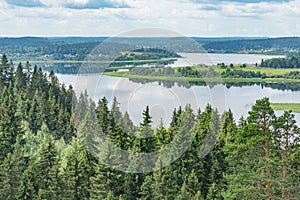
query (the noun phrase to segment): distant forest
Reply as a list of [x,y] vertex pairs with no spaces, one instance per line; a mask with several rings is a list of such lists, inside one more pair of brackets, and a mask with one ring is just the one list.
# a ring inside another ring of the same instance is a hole
[[300,57],[298,56],[291,56],[293,57],[283,58],[275,58],[264,60],[262,60],[260,65],[261,67],[272,68],[300,68]]
[[299,55],[300,45],[300,37],[287,37],[283,38],[277,38],[255,39],[244,39],[228,41],[215,41],[203,44],[203,46],[208,52],[235,53],[239,52],[240,53],[261,53],[265,54],[294,55]]
[[[0,52],[4,52],[15,60],[71,60],[78,61],[86,59],[88,55],[100,51],[99,53],[107,55],[116,54],[120,55],[120,52],[142,48],[157,48],[175,52],[198,52],[221,53],[249,53],[272,54],[281,54],[291,56],[300,54],[300,37],[274,38],[196,38],[198,37],[190,38],[118,38],[111,38],[99,37],[91,38],[73,37],[51,38],[24,37],[22,38],[0,38]],[[101,49],[95,47],[101,43]]]

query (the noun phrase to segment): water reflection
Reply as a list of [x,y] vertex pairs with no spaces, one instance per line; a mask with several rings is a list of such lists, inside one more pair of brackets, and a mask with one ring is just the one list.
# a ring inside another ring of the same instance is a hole
[[[237,121],[242,115],[246,117],[249,111],[256,100],[265,97],[269,97],[271,102],[276,102],[299,103],[300,99],[299,84],[263,83],[211,83],[207,84],[203,82],[185,82],[140,80],[116,77],[103,76],[99,74],[87,75],[75,75],[57,74],[59,80],[67,85],[72,84],[78,96],[82,91],[87,90],[91,98],[96,102],[104,96],[111,102],[115,95],[118,99],[122,112],[128,111],[135,124],[141,123],[142,119],[141,113],[145,108],[149,104],[151,115],[156,126],[162,118],[165,125],[169,125],[173,109],[190,103],[195,112],[199,108],[204,109],[207,104],[213,105],[221,113],[225,110],[231,109]],[[297,121],[300,122],[300,115],[296,114]]]
[[227,82],[223,83],[217,82],[194,81],[188,81],[190,82],[184,81],[180,81],[160,80],[152,80],[140,79],[130,78],[129,80],[133,82],[134,83],[140,83],[142,84],[153,83],[157,82],[159,86],[160,85],[167,88],[171,88],[175,86],[182,87],[189,89],[193,86],[207,86],[210,88],[212,88],[220,84],[229,89],[232,87],[239,87],[241,88],[247,86],[259,86],[262,88],[268,88],[285,91],[285,90],[296,91],[300,91],[300,83],[298,82],[277,83],[259,82]]

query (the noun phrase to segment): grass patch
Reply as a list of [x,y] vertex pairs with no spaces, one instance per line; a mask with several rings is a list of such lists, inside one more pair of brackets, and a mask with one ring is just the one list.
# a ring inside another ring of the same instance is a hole
[[[247,72],[251,71],[256,73],[259,72],[262,74],[264,73],[268,76],[273,76],[284,75],[292,71],[299,71],[300,73],[300,68],[266,68],[256,67],[248,64],[246,68],[241,68],[237,66],[235,66],[232,68],[229,67],[225,68],[221,68],[220,66],[216,65],[211,65],[209,66],[191,66],[192,70],[203,71],[207,71],[210,69],[208,68],[213,68],[216,72],[220,73],[224,72],[228,69],[232,70],[241,70],[245,72]],[[178,68],[183,68],[181,67],[175,67],[175,70],[178,70]]]
[[[233,70],[235,70],[233,69],[240,70],[247,72],[245,71],[250,71],[264,73],[268,76],[272,76],[283,75],[292,71],[299,71],[300,73],[300,69],[298,68],[267,68],[251,67],[247,67],[245,68],[227,68]],[[219,68],[215,68],[217,72],[221,73],[226,71],[226,69],[221,68],[217,67]]]
[[126,77],[127,72],[104,72],[103,75],[111,76],[116,77]]
[[131,78],[149,80],[161,80],[178,81],[199,82],[206,81],[204,82],[217,83],[235,83],[250,82],[259,83],[263,82],[268,83],[293,83],[300,82],[300,80],[298,79],[294,79],[274,78],[268,78],[264,79],[260,78],[213,78],[215,77],[209,78],[203,78],[185,77],[179,76],[181,77],[169,76],[155,76],[139,75],[131,74],[127,72],[106,72],[102,74],[104,75],[116,77],[120,77]]
[[271,103],[271,107],[275,110],[292,110],[293,112],[300,113],[300,103]]
[[300,69],[296,69],[294,68],[290,69],[290,68],[285,69],[281,68],[280,69],[268,68],[246,68],[243,70],[248,71],[252,71],[252,69],[255,73],[256,72],[260,71],[262,73],[266,73],[267,76],[270,76],[283,75],[292,71],[300,71]]

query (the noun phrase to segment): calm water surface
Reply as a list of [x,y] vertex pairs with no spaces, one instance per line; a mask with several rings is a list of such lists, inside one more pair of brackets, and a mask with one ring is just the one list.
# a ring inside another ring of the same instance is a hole
[[[134,82],[126,78],[112,77],[104,76],[96,74],[92,75],[82,75],[58,74],[59,80],[67,85],[72,84],[78,96],[83,91],[87,89],[89,96],[96,101],[104,96],[111,102],[115,95],[120,103],[121,112],[127,111],[136,125],[142,121],[142,112],[148,104],[153,118],[154,125],[158,125],[161,119],[165,125],[169,124],[172,114],[174,108],[183,107],[187,104],[191,104],[195,112],[199,108],[203,110],[207,104],[211,104],[221,113],[225,110],[231,109],[237,121],[242,116],[247,117],[249,111],[257,99],[265,97],[269,97],[271,102],[291,102],[300,103],[300,92],[297,86],[292,86],[298,90],[293,92],[289,89],[282,90],[282,86],[272,87],[263,87],[260,85],[242,86],[235,86],[227,87],[221,84],[213,86],[202,86],[190,85],[187,81],[183,84],[173,83],[163,84],[160,82],[153,82],[151,83],[141,80]],[[179,59],[171,66],[183,66],[201,64],[216,64],[224,62],[225,64],[260,63],[262,59],[265,59],[285,56],[274,56],[243,54],[214,54],[192,53],[180,53],[184,57]],[[300,114],[296,114],[297,121],[300,123]],[[281,88],[280,90],[273,88]]]
[[[154,125],[158,125],[162,118],[164,125],[168,125],[171,119],[173,109],[190,103],[195,111],[199,108],[204,109],[207,104],[210,104],[217,108],[221,113],[225,110],[231,109],[237,121],[242,115],[246,117],[248,112],[257,99],[265,97],[269,97],[271,102],[300,102],[300,91],[282,90],[274,89],[257,85],[239,87],[233,86],[228,88],[220,83],[212,87],[206,86],[197,86],[183,87],[176,83],[172,87],[166,88],[160,82],[145,83],[140,83],[134,82],[126,78],[104,76],[102,75],[67,75],[57,74],[59,80],[67,85],[73,85],[77,94],[87,89],[89,96],[96,101],[104,96],[111,102],[115,95],[120,103],[120,107],[122,112],[128,111],[134,123],[137,124],[141,122],[142,118],[141,112],[149,105],[152,118],[153,116]],[[297,121],[300,122],[300,115],[296,114]]]
[[215,64],[221,63],[230,64],[230,63],[235,64],[241,64],[246,63],[251,64],[260,63],[262,59],[268,59],[281,57],[285,57],[286,56],[278,55],[270,55],[250,54],[229,54],[199,53],[178,53],[184,58],[180,58],[176,60],[174,64],[170,65],[174,67],[183,66],[202,64],[210,65]]

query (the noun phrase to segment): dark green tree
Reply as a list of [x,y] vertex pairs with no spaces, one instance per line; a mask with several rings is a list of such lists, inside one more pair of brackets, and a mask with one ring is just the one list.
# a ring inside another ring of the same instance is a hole
[[8,86],[9,82],[7,77],[9,69],[9,65],[7,56],[5,55],[7,54],[3,54],[1,58],[0,73],[1,76],[4,84],[7,86]]
[[19,182],[18,177],[16,177],[17,172],[16,169],[15,163],[16,161],[11,153],[9,153],[5,159],[0,167],[1,167],[0,174],[0,192],[1,198],[9,200],[15,199],[15,196],[16,192],[18,189]]
[[268,200],[272,198],[272,191],[273,191],[271,183],[273,182],[271,174],[272,164],[274,157],[272,139],[274,136],[274,118],[275,120],[274,112],[270,106],[269,99],[264,97],[263,99],[257,100],[255,105],[252,108],[247,119],[247,122],[237,134],[233,144],[228,144],[228,150],[229,154],[227,158],[229,162],[229,172],[227,178],[229,185],[227,191],[224,195],[226,199],[234,199],[238,198],[249,199],[259,199],[263,198]]
[[64,173],[63,177],[64,183],[63,194],[63,198],[72,199],[76,200],[89,199],[90,194],[89,190],[90,186],[91,169],[91,165],[89,161],[88,154],[87,150],[82,141],[78,139],[74,139],[72,142],[72,149],[69,157],[68,158],[66,167]]
[[279,155],[275,163],[276,168],[274,169],[275,173],[273,171],[272,176],[276,181],[274,185],[281,189],[277,189],[278,193],[277,192],[276,198],[286,199],[290,199],[297,198],[300,194],[299,190],[297,189],[300,177],[299,170],[299,162],[295,159],[295,155],[299,152],[300,140],[300,130],[296,124],[295,115],[290,111],[285,111],[282,116],[277,118],[275,127],[276,131],[275,138],[276,142],[277,152]]
[[153,180],[154,182],[152,175],[150,174],[148,175],[147,175],[142,185],[141,184],[141,188],[139,194],[140,196],[139,200],[150,200],[154,199],[153,190]]
[[207,196],[207,198],[205,199],[210,200],[222,200],[223,198],[222,199],[221,190],[220,192],[216,184],[217,183],[214,183],[210,186]]
[[13,145],[15,144],[17,136],[22,133],[22,131],[20,125],[20,116],[16,115],[17,104],[15,103],[16,99],[13,93],[12,89],[12,85],[10,83],[10,85],[7,89],[5,86],[2,92],[0,102],[0,151],[1,149],[0,158],[0,163],[1,163],[9,152],[13,154]]
[[22,176],[20,185],[18,191],[17,195],[17,199],[34,200],[38,199],[37,196],[37,190],[35,184],[36,178],[31,165],[25,171]]
[[184,182],[181,188],[179,193],[176,197],[175,200],[191,200],[193,199],[193,195],[189,193],[188,189],[187,188],[186,183]]
[[98,105],[96,109],[97,109],[97,116],[98,122],[100,125],[102,129],[103,133],[108,134],[110,127],[110,123],[111,121],[110,116],[110,112],[108,106],[108,102],[106,98],[104,96],[100,101],[99,99]]
[[37,160],[34,164],[33,168],[35,172],[36,185],[38,186],[38,192],[37,190],[38,198],[41,199],[57,199],[61,198],[60,187],[59,182],[60,184],[59,175],[58,177],[59,169],[59,161],[56,148],[49,134],[48,139],[44,142],[42,144],[39,151]]
[[14,146],[14,150],[13,154],[9,153],[5,159],[0,167],[0,195],[5,199],[17,199],[17,193],[21,183],[21,178],[24,171],[26,167],[26,163],[24,158],[24,154],[22,146],[23,140],[22,142],[21,136],[18,136],[17,140]]
[[152,122],[152,117],[150,116],[149,107],[150,106],[146,106],[146,108],[143,112],[143,122],[139,125],[146,127],[144,126],[149,126]]
[[26,77],[23,71],[23,68],[22,63],[19,63],[17,69],[15,73],[15,79],[14,83],[15,87],[18,91],[25,88],[26,86]]
[[112,116],[115,123],[119,124],[122,117],[122,114],[120,110],[119,103],[120,102],[118,102],[116,97],[114,97],[113,100],[112,104],[111,111]]
[[45,119],[44,101],[45,98],[43,94],[37,90],[36,91],[34,97],[31,104],[31,107],[28,114],[28,118],[29,126],[33,133],[36,134],[37,134],[38,131],[41,130],[42,125]]

